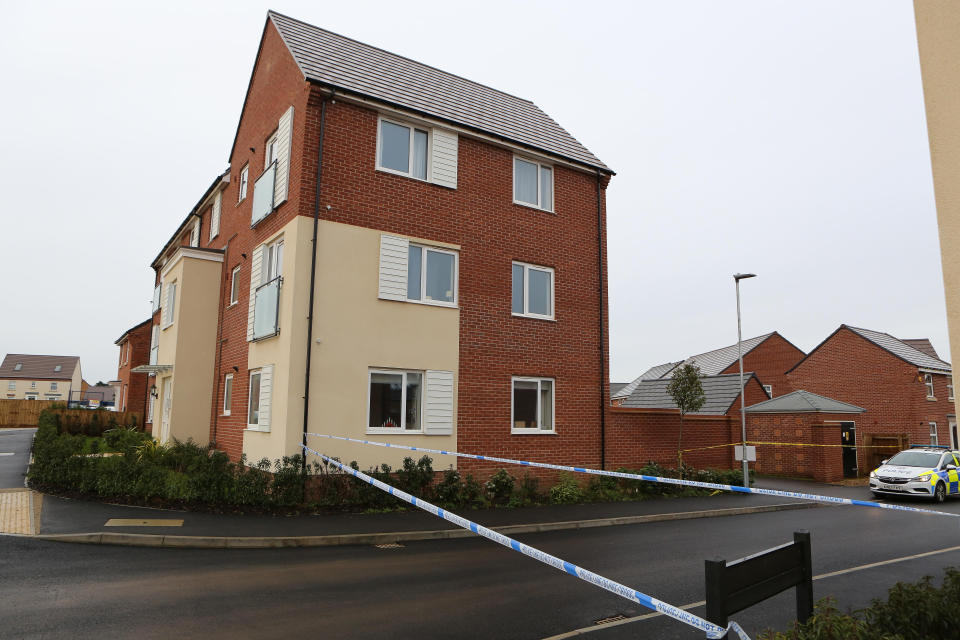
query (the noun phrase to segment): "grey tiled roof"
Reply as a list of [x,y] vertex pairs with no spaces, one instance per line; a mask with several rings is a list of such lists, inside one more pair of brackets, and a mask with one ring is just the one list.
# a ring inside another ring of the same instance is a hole
[[412,60],[271,11],[267,15],[274,24],[306,79],[438,118],[560,156],[592,167],[610,171],[605,164],[532,102]]
[[619,391],[631,383],[626,383],[622,382],[618,383],[614,382],[610,382],[610,387],[611,397],[617,397]]
[[[701,382],[706,398],[705,402],[701,410],[691,415],[723,415],[727,413],[740,393],[739,374],[722,375],[701,377]],[[640,380],[629,397],[625,399],[621,406],[627,408],[670,409],[678,408],[666,390],[670,379]],[[753,373],[744,373],[744,380],[745,386],[754,377]]]
[[629,396],[636,388],[639,383],[644,380],[649,380],[658,379],[670,372],[681,362],[676,362],[666,363],[652,367],[642,374],[637,378],[619,389],[614,393],[612,389],[612,397],[617,398],[624,398]]
[[803,390],[799,390],[746,407],[745,412],[750,413],[801,413],[810,412],[833,413],[862,413],[867,410],[855,405],[839,401]]
[[951,364],[940,359],[929,355],[886,333],[874,331],[866,329],[843,325],[845,327],[909,363],[919,367],[947,372],[951,372]]
[[[732,365],[738,361],[738,347],[735,343],[729,346],[689,357],[681,364],[691,364],[699,367],[702,375],[706,376],[718,375]],[[742,341],[742,354],[745,355],[773,334],[770,333],[747,339]]]
[[[38,355],[22,354],[7,354],[0,366],[0,378],[9,379],[13,378],[22,379],[52,379],[57,380],[61,379],[68,380],[72,378],[80,357],[75,356]],[[19,370],[15,370],[18,363],[22,365]],[[58,365],[62,368],[59,372],[55,370]]]
[[934,358],[940,359],[930,340],[926,338],[920,339],[901,339],[901,341],[914,348]]

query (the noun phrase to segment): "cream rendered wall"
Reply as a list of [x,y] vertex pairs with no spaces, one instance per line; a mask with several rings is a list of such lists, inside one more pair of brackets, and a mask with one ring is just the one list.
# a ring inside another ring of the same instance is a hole
[[[309,431],[366,439],[368,404],[368,372],[370,368],[391,368],[421,370],[445,370],[454,372],[454,426],[457,422],[456,405],[459,363],[459,309],[378,299],[380,231],[332,222],[322,222],[319,232]],[[347,462],[356,460],[362,469],[384,462],[396,468],[404,457],[420,458],[414,453],[310,437],[308,444],[314,449]],[[371,435],[368,439],[412,446],[455,449],[457,437],[455,428],[450,436],[398,435]],[[456,458],[435,458],[433,467],[438,470],[456,466]],[[298,446],[302,429],[290,429],[289,446]],[[418,242],[456,250],[460,247],[411,237]]]
[[[955,358],[960,352],[960,179],[960,59],[960,3],[955,0],[914,0],[914,5],[928,129],[939,230],[951,353]],[[960,400],[956,410],[960,415]]]
[[[71,380],[56,380],[42,379],[38,380],[18,379],[11,380],[15,383],[15,390],[8,390],[10,379],[4,379],[0,384],[0,398],[13,399],[25,399],[27,393],[36,394],[38,400],[45,400],[46,394],[52,393],[61,395],[58,401],[65,402],[70,398],[69,393],[71,386]],[[58,388],[55,392],[50,390],[50,385],[52,381],[58,383]],[[36,388],[31,388],[31,382],[36,382]]]
[[302,422],[306,332],[307,324],[312,228],[312,219],[298,216],[264,242],[273,242],[283,237],[283,262],[281,266],[282,283],[279,298],[279,335],[248,343],[248,368],[255,369],[268,365],[274,365],[272,385],[270,432],[245,430],[243,436],[243,451],[251,465],[264,457],[272,461],[284,456],[299,453],[302,431]]
[[[177,284],[173,323],[164,329],[161,323],[157,365],[172,365],[170,437],[183,441],[190,439],[205,446],[209,441],[209,432],[220,284],[223,255],[211,252],[194,252],[182,247],[165,267],[161,276],[165,293],[167,284],[175,280]],[[162,437],[163,380],[169,373],[160,373],[155,380],[159,396],[155,402],[153,435],[158,438]]]

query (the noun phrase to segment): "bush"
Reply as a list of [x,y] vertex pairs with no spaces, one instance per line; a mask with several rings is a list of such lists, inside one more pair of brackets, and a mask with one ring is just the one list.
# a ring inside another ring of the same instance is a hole
[[504,469],[499,469],[484,485],[484,497],[490,505],[506,505],[509,503],[513,493],[515,484],[515,478]]
[[584,494],[581,488],[577,482],[569,473],[561,472],[559,476],[558,483],[549,490],[551,504],[572,504],[582,502],[584,498]]

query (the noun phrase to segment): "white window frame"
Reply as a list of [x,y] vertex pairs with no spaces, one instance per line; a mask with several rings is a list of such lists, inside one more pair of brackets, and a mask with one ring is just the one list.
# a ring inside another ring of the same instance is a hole
[[235,305],[239,302],[239,281],[238,277],[241,268],[240,264],[232,270],[231,279],[229,299],[229,303],[228,307],[231,307]]
[[264,168],[269,167],[273,162],[277,161],[277,150],[278,134],[279,130],[275,130],[266,140],[264,148]]
[[8,391],[15,391],[16,389],[16,381],[10,380],[12,381],[8,381]]
[[937,423],[934,421],[929,421],[930,433],[930,445],[939,445],[938,430]]
[[[510,388],[510,422],[511,434],[515,435],[534,434],[556,434],[556,396],[557,392],[556,381],[554,378],[544,377],[534,377],[512,376]],[[519,381],[522,382],[535,382],[538,384],[537,391],[537,425],[542,424],[542,410],[540,381],[550,381],[552,388],[551,401],[552,405],[551,408],[552,422],[550,430],[546,430],[539,427],[535,428],[519,428],[515,427],[516,422],[514,414],[514,395],[515,383]]]
[[[513,261],[511,265],[511,314],[516,317],[523,317],[540,319],[545,320],[555,320],[556,309],[555,290],[555,270],[549,267],[517,261]],[[538,314],[527,311],[528,307],[529,281],[529,272],[531,269],[547,272],[551,275],[550,296],[550,305],[551,313],[547,315]],[[523,267],[523,313],[518,313],[513,311],[512,303],[513,271],[513,266],[519,266]]]
[[31,381],[31,389],[36,389],[36,385],[37,385],[36,381]]
[[224,381],[224,390],[222,406],[222,416],[231,416],[232,396],[234,374],[230,373],[225,376]]
[[[421,370],[414,370],[372,368],[368,370],[367,385],[366,418],[365,422],[367,434],[424,434],[424,401],[426,393],[426,372]],[[379,428],[370,428],[370,407],[372,378],[373,374],[402,375],[401,389],[402,395],[401,423],[399,429]],[[410,373],[420,374],[421,378],[420,403],[418,414],[420,418],[420,430],[406,430],[407,398],[407,375]]]
[[[420,279],[420,299],[406,298],[407,301],[412,303],[453,308],[458,307],[459,269],[459,253],[455,251],[417,243],[410,242],[408,246],[408,256],[409,256],[409,247],[417,247],[421,249]],[[428,252],[432,252],[446,254],[453,256],[454,264],[453,298],[452,302],[448,302],[440,300],[425,300],[426,288],[427,268],[426,270]],[[409,257],[408,257],[407,276],[409,286]]]
[[238,182],[238,203],[243,201],[246,199],[248,190],[249,168],[249,162],[243,166],[240,172]]
[[935,392],[933,375],[929,373],[924,373],[924,383],[926,387],[927,391],[927,399],[935,399]]
[[[377,132],[376,166],[377,170],[405,177],[423,182],[428,182],[431,174],[433,133],[430,127],[419,125],[412,122],[388,118],[381,115],[378,119]],[[404,172],[383,166],[382,161],[382,146],[383,142],[382,127],[383,122],[407,128],[409,132],[408,137],[408,171]],[[426,149],[426,165],[424,178],[417,177],[413,174],[414,152],[413,133],[416,129],[427,134]]]
[[[166,284],[167,291],[165,297],[168,303],[168,308],[164,311],[167,321],[162,328],[164,331],[174,324],[174,316],[176,308],[177,280],[174,280]],[[170,290],[172,286],[172,295]]]
[[[259,423],[260,403],[262,379],[262,369],[258,369],[250,370],[248,377],[248,404],[246,410],[246,415],[247,429],[254,431],[261,431]],[[251,391],[252,387],[252,381],[256,375],[259,378],[258,391],[256,395],[258,406],[258,423],[250,423],[250,415],[251,403],[254,397]]]
[[58,383],[56,382],[51,382],[50,385],[50,391],[58,391]]
[[282,277],[283,256],[284,244],[283,235],[273,240],[264,244],[264,248],[263,263],[261,269],[261,284],[266,284],[278,277]]
[[762,385],[764,389],[767,393],[770,398],[774,397],[773,396],[773,389],[772,385],[768,384],[763,384],[765,385]]
[[948,400],[953,401],[955,400],[953,381],[952,376],[949,376],[948,379],[947,389],[948,393]]
[[[555,186],[555,166],[530,157],[514,154],[512,162],[512,171],[513,181],[511,185],[511,197],[514,204],[552,213],[555,212],[556,199]],[[537,165],[537,203],[534,204],[522,201],[516,199],[516,169],[518,160],[532,164]],[[542,178],[542,173],[541,168],[545,168],[550,169],[550,173],[551,183],[550,187],[552,204],[551,208],[543,207],[541,202],[542,188],[541,182]]]

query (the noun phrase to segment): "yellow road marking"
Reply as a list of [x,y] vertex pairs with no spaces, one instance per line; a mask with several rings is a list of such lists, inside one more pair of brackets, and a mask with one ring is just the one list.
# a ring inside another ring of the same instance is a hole
[[[820,580],[877,567],[960,550],[960,545],[927,552],[857,566],[814,576],[812,580]],[[622,625],[658,617],[665,614],[653,612],[645,615],[633,617],[602,625],[586,627],[546,638],[543,640],[562,640]],[[678,607],[679,609],[686,610],[694,609],[705,605],[707,601],[703,600]]]
[[0,533],[31,535],[36,534],[32,492],[26,488],[17,490],[0,492]]
[[179,527],[183,525],[183,519],[122,519],[114,518],[107,521],[104,526],[111,527],[115,526],[130,527]]

